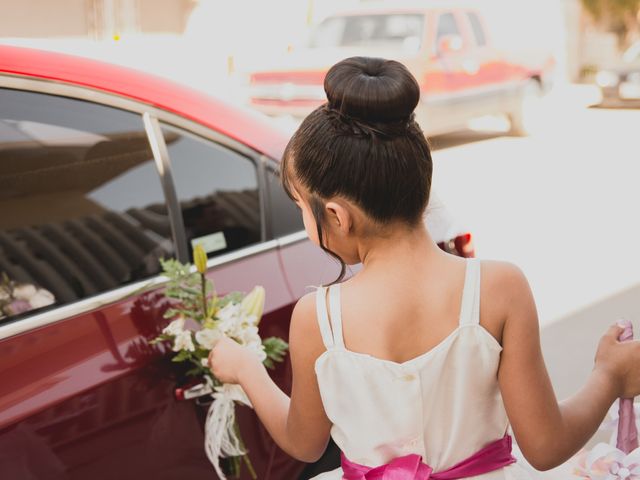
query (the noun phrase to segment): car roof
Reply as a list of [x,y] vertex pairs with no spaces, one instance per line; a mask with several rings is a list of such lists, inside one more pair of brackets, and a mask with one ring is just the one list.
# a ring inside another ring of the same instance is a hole
[[250,147],[275,159],[280,159],[288,138],[286,134],[271,124],[268,119],[255,112],[227,103],[222,100],[163,78],[132,69],[75,56],[28,48],[0,45],[0,75],[9,74],[64,83],[101,91],[120,96],[180,115],[226,135]]

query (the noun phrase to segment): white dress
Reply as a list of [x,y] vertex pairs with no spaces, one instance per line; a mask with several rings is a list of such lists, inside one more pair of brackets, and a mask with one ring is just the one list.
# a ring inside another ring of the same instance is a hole
[[[329,287],[329,316],[327,312],[324,287],[319,288],[316,300],[317,316],[326,350],[316,361],[315,368],[325,412],[332,423],[331,437],[348,459],[359,464],[373,467],[385,464],[394,458],[416,453],[436,472],[446,469],[467,458],[491,442],[504,436],[509,426],[497,379],[497,375],[502,347],[479,322],[480,280],[480,261],[469,258],[466,267],[459,326],[438,345],[418,357],[399,363],[347,350],[343,344],[339,284]],[[517,462],[497,470],[470,478],[486,480],[517,480],[534,478],[529,469]],[[342,468],[315,476],[314,480],[337,480],[342,478]]]

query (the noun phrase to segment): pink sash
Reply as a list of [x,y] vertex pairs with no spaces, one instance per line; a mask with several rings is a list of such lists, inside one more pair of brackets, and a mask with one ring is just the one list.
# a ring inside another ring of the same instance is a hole
[[454,480],[479,475],[493,471],[516,462],[515,458],[511,455],[512,439],[508,434],[504,437],[489,444],[468,458],[445,470],[434,473],[431,467],[422,462],[422,457],[416,454],[412,454],[396,458],[387,464],[376,467],[369,467],[352,462],[341,453],[343,476],[343,480]]

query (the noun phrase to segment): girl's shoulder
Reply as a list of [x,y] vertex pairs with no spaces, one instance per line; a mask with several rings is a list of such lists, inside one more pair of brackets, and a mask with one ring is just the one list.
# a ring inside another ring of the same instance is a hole
[[519,308],[523,302],[529,303],[532,298],[531,291],[527,280],[522,270],[516,265],[507,261],[487,260],[481,260],[480,316],[480,320],[484,327],[502,344],[502,334],[511,312],[515,308]]
[[315,357],[319,357],[326,349],[324,345],[317,316],[316,297],[316,291],[306,294],[298,300],[292,311],[289,333],[290,350],[297,349],[302,350]]

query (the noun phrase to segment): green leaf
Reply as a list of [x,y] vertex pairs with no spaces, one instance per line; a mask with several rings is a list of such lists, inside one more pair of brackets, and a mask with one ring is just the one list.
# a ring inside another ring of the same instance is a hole
[[203,373],[204,368],[202,367],[194,367],[186,372],[185,375],[190,376],[198,377],[202,377],[204,372]]
[[194,356],[199,359],[206,358],[207,358],[210,352],[209,350],[202,348],[197,348],[195,352],[194,351]]
[[274,362],[282,362],[287,352],[289,347],[287,342],[282,339],[278,337],[270,337],[265,339],[264,339],[262,343],[265,349],[267,357],[264,362],[265,366],[268,368],[274,368],[275,366]]
[[223,308],[227,305],[231,303],[235,304],[240,303],[243,299],[245,295],[244,293],[235,291],[236,292],[231,292],[226,295],[219,300],[218,308]]
[[190,358],[192,353],[186,350],[180,350],[177,355],[175,355],[172,359],[173,362],[181,362],[186,360]]

